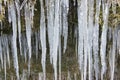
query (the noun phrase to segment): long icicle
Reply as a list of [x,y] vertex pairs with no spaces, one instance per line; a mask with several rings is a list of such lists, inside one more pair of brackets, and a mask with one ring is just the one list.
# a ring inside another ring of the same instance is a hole
[[3,69],[3,56],[2,51],[2,47],[1,36],[0,38],[0,54],[1,66]]
[[41,62],[44,76],[44,80],[46,80],[46,29],[45,20],[45,16],[44,7],[43,0],[40,0],[41,6],[41,14],[40,27],[40,37],[42,49],[42,53]]
[[47,20],[48,24],[47,22],[48,29],[47,27],[48,33],[48,39],[50,51],[50,61],[52,65],[53,60],[52,62],[53,49],[53,38],[52,38],[54,33],[53,32],[54,28],[53,30],[54,26],[54,0],[50,0],[48,1],[46,0],[47,12],[47,16],[48,22]]
[[30,75],[30,62],[32,53],[31,48],[31,22],[30,9],[30,3],[26,4],[24,8],[25,8],[25,20],[26,30],[26,34],[28,47],[29,54],[28,55],[28,72]]
[[67,46],[67,42],[68,32],[68,24],[67,20],[68,22],[67,18],[69,7],[69,0],[62,0],[62,12],[63,10],[62,15],[63,15],[62,22],[63,30],[64,44],[63,52],[64,54]]
[[78,58],[79,68],[81,72],[81,80],[83,80],[83,73],[84,69],[83,71],[84,67],[83,60],[84,62],[83,57],[83,37],[84,27],[82,26],[84,26],[83,22],[84,20],[82,16],[84,15],[83,10],[83,6],[82,2],[84,1],[79,2],[81,1],[78,0]]
[[19,67],[18,62],[17,49],[17,41],[16,43],[17,35],[17,30],[16,17],[16,15],[15,6],[12,2],[10,6],[11,8],[10,12],[11,11],[12,25],[13,33],[12,40],[13,52],[14,66],[14,67],[16,71],[17,80],[19,80]]
[[16,0],[15,3],[17,11],[17,19],[18,25],[18,29],[19,41],[20,53],[22,56],[21,43],[21,24],[20,11],[20,4],[19,0]]
[[59,35],[60,39],[59,40],[59,80],[61,80],[61,54],[62,56],[61,51],[61,35]]
[[[81,80],[86,80],[86,79],[87,71],[86,73],[87,69],[87,63],[88,49],[88,36],[87,21],[87,13],[88,9],[87,4],[87,0],[83,1],[85,0],[80,0],[82,1],[78,1],[78,27],[79,25],[78,30],[79,30],[78,33],[79,37],[78,38],[78,60],[81,72]],[[83,51],[84,49],[84,53],[83,55]]]
[[109,56],[110,70],[110,76],[111,76],[110,80],[114,80],[114,75],[115,61],[115,57],[116,49],[117,35],[117,29],[116,27],[113,31],[113,35],[112,48],[110,49],[112,49],[110,53],[109,52]]
[[59,25],[60,27],[61,26],[60,28],[59,26],[59,76],[59,80],[61,80],[61,59],[62,51],[61,47],[62,49],[61,44],[61,39],[62,31],[62,0],[61,0],[59,4],[60,4],[59,14],[60,12],[59,17]]
[[100,12],[101,0],[96,0],[96,8],[95,21],[94,31],[93,38],[93,46],[94,60],[94,66],[95,76],[96,80],[98,80],[99,72],[99,64],[98,66],[99,61],[99,57],[98,53],[99,49],[99,16]]
[[101,80],[103,80],[103,76],[106,71],[106,67],[107,69],[106,64],[106,59],[105,61],[106,51],[107,39],[107,35],[108,23],[108,19],[109,9],[109,5],[108,1],[107,3],[103,1],[102,0],[102,4],[103,16],[103,21],[104,21],[102,29],[101,42],[100,50],[101,62],[102,67],[101,72]]
[[[109,56],[110,56],[109,63],[110,61],[110,69],[111,75],[109,76],[111,76],[110,80],[114,80],[114,76],[115,62],[115,55],[117,46],[116,48],[117,43],[116,45],[117,39],[117,29],[118,28],[114,28],[113,33],[113,39],[112,44],[113,42],[112,47],[112,51]],[[112,0],[112,9],[114,16],[116,13],[116,5],[117,1],[116,3],[117,0]],[[116,20],[115,20],[116,22],[118,21]],[[114,26],[116,27],[116,25]]]
[[5,80],[6,80],[6,54],[4,52],[4,70]]
[[88,71],[89,75],[87,76],[89,76],[89,80],[92,80],[93,66],[93,62],[92,51],[93,43],[92,45],[93,37],[93,28],[95,27],[93,27],[94,13],[94,0],[89,0],[88,3],[88,9],[89,7],[88,12],[89,12],[88,17],[88,64],[89,62],[88,67]]
[[53,56],[52,54],[53,58],[53,64],[54,72],[54,76],[55,78],[53,79],[57,80],[57,57],[58,53],[57,55],[59,44],[59,26],[60,28],[59,21],[59,8],[60,10],[59,6],[60,8],[59,2],[60,4],[60,0],[55,0],[55,11],[54,15],[55,13],[54,17],[55,15],[54,20],[54,30],[53,43]]
[[87,66],[88,52],[88,35],[87,22],[87,0],[86,0],[84,4],[85,5],[84,18],[83,16],[84,20],[84,24],[83,22],[84,26],[83,25],[84,29],[84,34],[83,32],[84,40],[84,80],[86,80],[87,76],[86,78],[87,74]]

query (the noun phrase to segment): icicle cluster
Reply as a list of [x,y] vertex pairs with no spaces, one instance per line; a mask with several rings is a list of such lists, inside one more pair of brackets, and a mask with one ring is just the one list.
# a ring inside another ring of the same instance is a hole
[[[17,79],[18,80],[20,80],[19,65],[20,65],[19,60],[20,58],[24,59],[24,63],[28,63],[28,71],[27,71],[30,76],[31,72],[31,65],[32,55],[36,55],[36,60],[40,60],[38,59],[41,58],[41,62],[43,74],[39,72],[39,80],[45,80],[47,79],[46,72],[46,65],[47,51],[50,55],[50,63],[52,64],[54,72],[54,80],[58,80],[58,73],[59,75],[59,80],[63,79],[62,78],[61,74],[62,74],[61,70],[62,62],[61,63],[62,57],[62,53],[66,53],[68,41],[68,34],[71,27],[68,26],[69,12],[71,8],[70,4],[70,0],[39,0],[40,7],[40,14],[39,12],[40,17],[39,21],[40,23],[39,30],[34,32],[32,29],[34,28],[34,18],[35,4],[36,0],[25,0],[22,2],[19,0],[15,0],[7,1],[9,0],[4,0],[4,5],[7,6],[8,21],[10,25],[11,23],[12,29],[12,35],[4,35],[1,30],[0,43],[0,68],[4,70],[5,80],[7,80],[7,64],[9,69],[11,66],[11,59],[10,54],[12,51],[12,57],[14,65],[15,72]],[[109,10],[110,6],[112,9],[112,13],[116,15],[116,9],[117,0],[113,0],[110,4],[110,1],[106,0],[73,0],[73,5],[77,10],[77,16],[78,20],[77,27],[75,27],[75,39],[77,56],[81,77],[80,75],[81,80],[94,80],[94,76],[95,76],[95,80],[100,80],[98,79],[104,80],[105,76],[107,70],[110,70],[110,79],[113,80],[115,79],[114,76],[116,66],[115,65],[116,57],[116,53],[120,53],[120,30],[119,26],[115,25],[115,28],[109,27],[108,26],[109,14]],[[3,4],[0,0],[0,15],[2,15],[3,8]],[[21,78],[22,80],[25,79],[25,73],[23,68],[23,74]],[[70,73],[72,72],[68,71],[68,80],[71,80]],[[25,19],[24,25],[22,25],[22,16],[24,16],[24,21]],[[100,25],[99,23],[100,17],[102,22],[104,23]],[[24,26],[25,28],[25,33],[21,31]],[[74,79],[77,80],[76,73],[74,75]],[[100,13],[102,10],[102,17],[101,19]],[[3,28],[3,25],[2,24],[0,30],[4,29]],[[40,50],[42,53],[40,55]],[[41,57],[37,56],[41,55]],[[107,65],[109,62],[109,66]],[[59,70],[58,68],[59,65]]]

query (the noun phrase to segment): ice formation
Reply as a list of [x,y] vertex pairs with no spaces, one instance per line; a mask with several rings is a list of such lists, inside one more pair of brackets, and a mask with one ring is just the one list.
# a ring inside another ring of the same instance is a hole
[[63,31],[64,43],[64,48],[63,52],[65,53],[66,47],[67,47],[67,43],[68,31],[68,18],[67,18],[69,7],[69,0],[62,0],[62,17],[63,15],[62,20]]
[[44,80],[46,80],[46,27],[45,20],[44,7],[43,0],[40,0],[41,6],[41,14],[40,27],[40,38],[41,42],[42,50],[41,62],[44,75]]
[[20,11],[20,4],[19,0],[16,0],[15,3],[17,11],[17,17],[18,21],[17,19],[18,24],[18,28],[19,40],[20,53],[22,56],[21,45],[21,24]]
[[101,0],[96,0],[96,8],[95,21],[94,29],[93,33],[94,31],[93,36],[93,47],[94,61],[94,68],[96,80],[98,80],[99,70],[99,53],[98,55],[99,47],[99,18],[100,12]]
[[17,80],[19,80],[19,66],[18,62],[17,49],[17,41],[16,43],[17,39],[16,41],[17,37],[17,30],[16,17],[15,6],[12,2],[10,6],[11,10],[9,11],[11,11],[11,15],[12,25],[13,33],[12,40],[12,44],[13,48],[12,46],[13,52],[14,66],[14,67],[16,71]]
[[[5,71],[4,72],[4,76],[5,75],[4,79],[7,80],[7,68],[11,69],[12,60],[13,60],[17,80],[20,80],[19,70],[20,64],[19,64],[21,57],[24,59],[24,63],[29,65],[28,66],[28,71],[29,75],[31,75],[31,71],[30,70],[33,58],[35,56],[38,62],[41,58],[41,62],[43,73],[39,73],[39,80],[46,80],[47,78],[46,74],[47,70],[46,67],[47,53],[49,54],[50,58],[50,63],[52,64],[54,75],[54,80],[62,80],[62,56],[67,55],[62,53],[69,53],[69,40],[69,36],[72,36],[70,31],[68,30],[75,29],[71,32],[74,33],[74,38],[77,40],[72,40],[76,43],[74,47],[75,47],[76,55],[79,66],[81,80],[91,80],[95,79],[96,80],[100,80],[98,79],[104,80],[104,75],[107,74],[106,71],[110,70],[110,79],[113,80],[115,79],[114,75],[116,66],[115,64],[116,58],[116,53],[120,53],[120,28],[116,24],[114,29],[113,26],[109,27],[108,26],[109,15],[110,9],[114,16],[117,12],[117,0],[112,0],[114,1],[110,2],[107,0],[72,0],[74,1],[66,0],[39,0],[40,4],[39,10],[37,10],[35,6],[36,2],[36,0],[23,0],[25,1],[16,0],[12,1],[4,0],[2,4],[2,2],[0,2],[0,15],[2,15],[2,11],[5,15],[8,14],[8,18],[7,18],[10,25],[9,25],[12,30],[13,31],[9,34],[4,34],[4,31],[2,31],[6,26],[4,28],[4,22],[0,21],[1,24],[0,27],[1,32],[0,37],[0,69]],[[40,14],[39,21],[40,25],[38,26],[40,29],[36,28],[34,24],[34,19],[38,19],[34,16],[35,11],[40,11],[39,16]],[[72,16],[70,11],[75,10],[70,7],[72,7],[76,8],[76,14]],[[77,15],[76,23],[72,22],[68,19],[71,19],[71,15],[74,19]],[[70,75],[72,75],[72,74],[69,70],[68,73],[68,80],[72,79]],[[6,6],[7,10],[5,14],[3,11],[3,5]],[[77,73],[75,73],[73,79],[77,80]],[[25,79],[25,74],[23,70],[23,75],[21,79]],[[70,25],[68,24],[72,24],[74,23],[74,28]],[[11,57],[11,53],[13,54],[12,58]],[[20,15],[23,13],[25,15]],[[109,59],[106,57],[109,56]],[[99,23],[103,22],[103,24]],[[107,65],[109,62],[109,66]],[[117,22],[117,20],[114,21]],[[75,3],[70,3],[73,2]],[[102,11],[102,16],[101,14]]]
[[28,53],[29,51],[28,56],[28,73],[30,73],[30,68],[31,64],[30,64],[32,52],[31,49],[31,33],[32,35],[31,31],[32,23],[31,25],[32,21],[32,19],[31,19],[32,17],[31,13],[32,15],[32,13],[30,9],[31,7],[30,8],[30,3],[26,4],[25,4],[24,8],[25,12],[25,20],[26,30],[26,34],[28,47]]
[[104,2],[105,1],[102,1],[102,5],[103,15],[103,21],[104,21],[102,29],[101,40],[100,52],[101,60],[102,69],[101,70],[101,80],[103,80],[103,76],[106,71],[106,67],[107,69],[106,64],[106,58],[105,60],[106,56],[105,58],[106,54],[106,50],[107,40],[107,36],[108,22],[109,8],[109,4]]
[[81,73],[81,80],[86,80],[86,76],[87,66],[87,59],[88,53],[87,55],[88,50],[87,52],[88,48],[88,36],[87,21],[87,9],[88,11],[87,4],[87,0],[83,1],[85,0],[81,0],[81,1],[82,2],[78,1],[78,16],[79,14],[78,19],[78,60]]

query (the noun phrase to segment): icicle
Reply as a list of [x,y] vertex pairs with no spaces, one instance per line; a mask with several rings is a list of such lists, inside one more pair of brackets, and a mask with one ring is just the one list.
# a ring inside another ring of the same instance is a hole
[[18,63],[17,50],[17,41],[16,43],[17,35],[17,29],[16,18],[16,14],[15,7],[13,3],[11,3],[10,8],[11,6],[11,11],[12,25],[13,32],[12,43],[13,55],[14,63],[14,67],[16,71],[17,80],[19,80],[19,68]]
[[8,4],[8,5],[8,22],[11,23],[11,12],[10,9],[11,11],[10,4]]
[[[78,58],[79,68],[81,72],[81,80],[83,80],[83,66],[84,68],[83,63],[83,32],[84,28],[83,27],[83,23],[82,25],[83,21],[82,23],[83,20],[82,16],[84,15],[82,11],[83,4],[82,6],[79,0],[78,2]],[[82,0],[81,2],[83,2]]]
[[36,0],[30,2],[32,3],[30,4],[31,6],[30,10],[31,9],[30,13],[31,25],[32,29],[33,27],[33,23],[34,11],[34,5],[36,1]]
[[[53,32],[54,28],[53,30],[54,24],[53,26],[54,20],[54,0],[50,0],[48,4],[49,5],[45,5],[47,6],[47,13],[48,25],[48,29],[47,27],[48,31],[48,38],[50,50],[50,62],[52,63],[54,61],[52,61],[53,47],[53,38],[50,37],[53,37],[54,32],[53,34]],[[46,2],[47,4],[47,1]]]
[[2,14],[2,1],[0,1],[0,14]]
[[[87,26],[85,26],[84,37],[84,80],[86,80],[87,70],[87,64],[88,52],[88,31]],[[87,22],[85,22],[85,25],[87,25]]]
[[4,70],[5,80],[6,80],[6,54],[4,52]]
[[58,37],[60,37],[59,40],[59,80],[61,80],[61,35]]
[[[84,77],[84,80],[86,80],[86,76],[87,66],[87,51],[88,47],[87,49],[88,45],[88,37],[87,22],[87,0],[80,0],[82,1],[78,1],[78,58],[79,66],[81,73],[81,80],[83,80]],[[83,47],[84,49],[84,56],[83,55]],[[84,59],[83,61],[83,56],[84,58]]]
[[0,36],[0,54],[1,66],[3,69],[3,58],[2,49],[1,38]]
[[62,11],[63,15],[63,20],[62,18],[63,25],[62,23],[63,27],[63,31],[64,43],[64,48],[63,52],[65,53],[66,47],[67,47],[67,43],[68,31],[68,19],[67,21],[68,16],[67,18],[69,7],[69,0],[64,0],[62,1],[63,13]]
[[59,30],[59,80],[61,80],[61,54],[62,56],[61,52],[62,53],[61,49],[62,51],[61,47],[62,49],[61,45],[61,41],[62,29],[62,1],[60,1],[59,6],[60,4],[59,11],[59,27],[60,25]]
[[[110,65],[111,63],[110,67],[111,75],[111,80],[114,80],[114,76],[115,62],[115,56],[116,50],[117,46],[116,48],[117,44],[117,40],[118,36],[117,37],[118,32],[117,28],[115,28],[115,30],[113,32],[113,38],[112,51],[110,55]],[[116,8],[117,0],[112,0],[112,8],[113,14],[116,14]],[[116,18],[115,21],[116,22],[117,22]],[[114,26],[116,27],[116,25]]]
[[117,36],[117,28],[115,28],[113,32],[113,43],[112,41],[113,45],[112,43],[112,49],[109,55],[110,70],[111,74],[110,73],[111,79],[109,80],[114,80],[114,75],[115,63],[115,58],[116,48]]
[[99,46],[99,16],[100,12],[101,0],[96,0],[96,8],[95,21],[94,31],[93,38],[93,46],[94,60],[94,68],[96,80],[98,80],[99,70],[99,64],[98,66],[99,62],[99,56],[98,58],[99,54],[98,56]]
[[57,55],[59,44],[59,28],[60,30],[59,26],[60,28],[59,21],[59,13],[60,5],[59,4],[60,0],[56,0],[55,3],[55,14],[54,12],[55,16],[54,23],[54,28],[53,33],[54,31],[53,40],[53,56],[52,54],[53,58],[53,62],[54,76],[55,78],[53,79],[57,80]]
[[17,12],[18,25],[18,29],[19,41],[20,53],[22,56],[21,43],[21,25],[20,12],[20,7],[19,0],[18,0],[16,1],[15,1]]
[[108,40],[111,40],[112,38],[112,28],[110,26],[108,29],[109,33],[108,34]]
[[3,35],[2,38],[2,42],[3,50],[2,48],[3,53],[7,55],[7,59],[9,68],[10,68],[10,59],[9,52],[9,48],[8,39],[6,35]]
[[88,20],[88,64],[89,62],[88,67],[88,71],[89,75],[87,76],[89,76],[89,80],[92,80],[93,67],[93,63],[92,60],[93,62],[92,51],[93,43],[92,45],[93,37],[93,27],[94,13],[94,0],[89,0],[88,5],[89,5],[88,8],[89,8],[88,13],[89,11]]
[[104,21],[102,29],[101,42],[100,50],[101,62],[102,67],[101,72],[101,80],[103,80],[103,76],[106,71],[106,67],[107,69],[106,64],[105,58],[106,54],[106,48],[107,40],[107,36],[108,22],[108,18],[109,8],[108,3],[104,3],[103,1],[102,5],[103,11],[103,19]]
[[118,34],[117,41],[117,50],[120,55],[120,30],[118,30]]
[[44,7],[43,0],[40,0],[41,6],[41,14],[40,27],[40,37],[42,49],[42,53],[41,62],[44,76],[44,80],[46,80],[46,31],[45,18],[45,13],[44,15],[45,11],[44,13]]
[[30,7],[30,3],[29,3],[25,5],[25,20],[26,30],[26,34],[28,46],[28,52],[29,50],[28,59],[28,72],[30,75],[30,65],[31,67],[30,62],[32,53],[31,48],[31,25],[32,27],[31,22],[31,16]]

